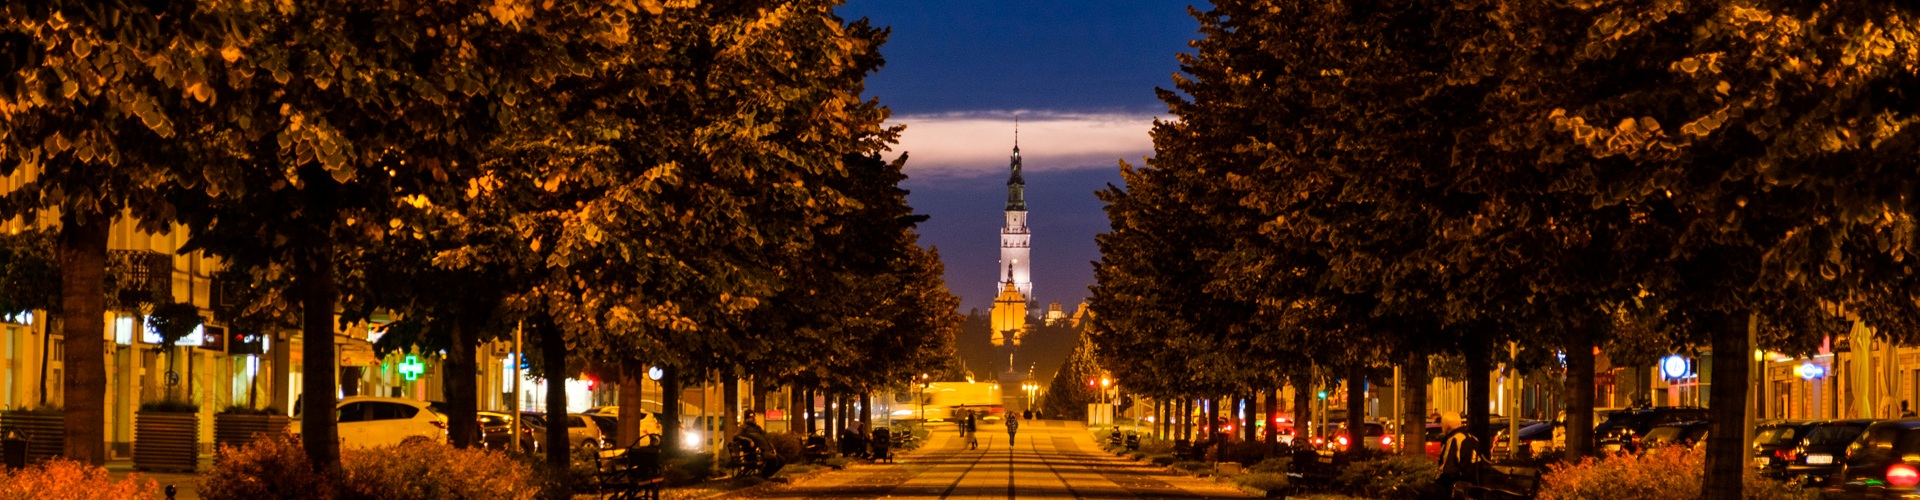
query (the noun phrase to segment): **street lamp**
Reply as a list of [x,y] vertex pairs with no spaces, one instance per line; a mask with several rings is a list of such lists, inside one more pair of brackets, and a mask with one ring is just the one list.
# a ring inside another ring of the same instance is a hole
[[919,379],[922,389],[920,393],[920,414],[923,424],[927,421],[926,413],[927,395],[927,390],[930,385],[930,378],[928,374],[921,373]]

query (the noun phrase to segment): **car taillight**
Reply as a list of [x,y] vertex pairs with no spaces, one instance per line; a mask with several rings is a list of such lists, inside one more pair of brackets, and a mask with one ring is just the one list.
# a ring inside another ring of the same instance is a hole
[[1393,442],[1392,436],[1382,436],[1380,442],[1383,447],[1387,446],[1391,446]]
[[1774,451],[1775,457],[1787,462],[1791,462],[1797,459],[1797,450],[1793,449],[1783,449]]
[[1337,436],[1336,440],[1339,446],[1347,446],[1349,443],[1347,436]]
[[1914,466],[1902,463],[1903,464],[1895,464],[1887,468],[1886,477],[1887,481],[1890,485],[1898,487],[1912,487],[1920,483],[1920,470],[1916,470]]

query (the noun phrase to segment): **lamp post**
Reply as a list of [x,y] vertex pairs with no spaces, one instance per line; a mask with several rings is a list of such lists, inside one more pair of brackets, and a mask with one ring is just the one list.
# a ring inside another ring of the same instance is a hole
[[927,394],[927,390],[930,384],[930,378],[928,374],[922,373],[919,378],[921,387],[920,396],[920,414],[923,425],[927,419],[926,414]]

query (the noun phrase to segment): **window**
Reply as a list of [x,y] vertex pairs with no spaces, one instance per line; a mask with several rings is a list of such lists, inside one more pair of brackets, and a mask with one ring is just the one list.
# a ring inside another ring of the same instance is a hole
[[583,428],[587,426],[583,418],[577,415],[568,415],[567,426],[570,428]]
[[366,420],[393,420],[413,418],[420,411],[417,407],[398,403],[379,402],[375,403],[361,403],[367,405],[369,412]]
[[352,404],[342,405],[337,411],[336,420],[341,423],[354,422],[358,422],[367,420],[366,415],[368,411],[366,407],[368,403],[350,403]]

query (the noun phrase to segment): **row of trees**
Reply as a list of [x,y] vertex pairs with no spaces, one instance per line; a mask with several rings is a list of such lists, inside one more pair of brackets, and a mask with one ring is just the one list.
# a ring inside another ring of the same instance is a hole
[[[836,17],[833,0],[712,2],[340,1],[293,3],[249,0],[114,2],[43,0],[0,6],[0,174],[21,175],[21,186],[0,198],[0,216],[52,220],[63,317],[101,318],[109,227],[123,215],[156,233],[184,226],[191,234],[185,249],[220,256],[252,291],[243,316],[251,327],[296,326],[303,332],[306,367],[334,367],[333,332],[383,310],[397,317],[380,349],[444,349],[451,436],[462,443],[475,421],[475,347],[524,326],[538,357],[534,371],[556,379],[587,370],[618,377],[638,402],[638,375],[648,364],[668,367],[667,422],[676,422],[675,387],[712,377],[848,391],[874,390],[950,361],[957,300],[944,288],[938,254],[918,247],[899,160],[880,157],[899,134],[879,102],[861,99],[864,77],[878,68],[887,31]],[[103,462],[104,368],[101,321],[65,321],[67,456]],[[309,456],[320,469],[338,467],[333,413],[309,411],[301,423]],[[306,408],[331,408],[337,383],[333,370],[310,368],[302,379]],[[562,384],[549,384],[548,410],[564,412]],[[564,427],[550,428],[549,449],[565,450]],[[566,453],[551,453],[550,462],[565,468]]]
[[[1172,89],[1159,91],[1175,117],[1154,127],[1156,156],[1143,168],[1121,165],[1127,187],[1103,191],[1114,230],[1102,236],[1094,298],[1095,341],[1122,383],[1153,395],[1238,394],[1311,380],[1314,369],[1357,383],[1368,366],[1401,365],[1412,381],[1404,422],[1424,421],[1428,355],[1463,355],[1474,415],[1485,416],[1491,365],[1517,344],[1522,368],[1567,360],[1569,456],[1589,455],[1595,347],[1642,353],[1648,342],[1670,349],[1701,346],[1711,351],[1713,429],[1708,443],[1706,497],[1739,498],[1751,350],[1804,353],[1857,320],[1893,341],[1913,341],[1916,197],[1915,84],[1920,78],[1920,12],[1901,2],[1590,0],[1581,2],[1380,0],[1317,2],[1222,0],[1196,15],[1202,30]],[[1487,418],[1477,418],[1471,428],[1488,443]],[[1418,432],[1404,446],[1418,453]]]

